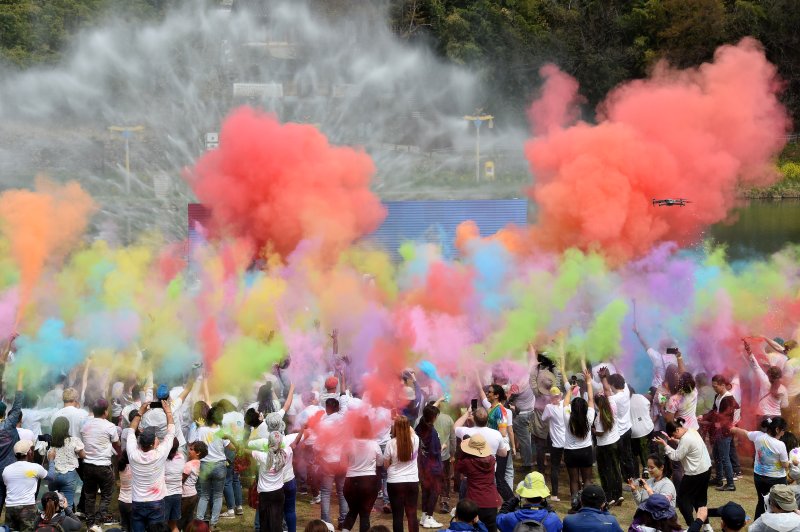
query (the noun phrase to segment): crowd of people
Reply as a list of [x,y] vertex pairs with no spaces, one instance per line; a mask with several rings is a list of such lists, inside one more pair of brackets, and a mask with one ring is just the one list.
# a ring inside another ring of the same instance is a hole
[[[373,511],[391,514],[393,532],[439,529],[513,532],[527,529],[576,532],[622,529],[611,509],[628,501],[637,507],[629,528],[640,532],[707,529],[711,518],[720,518],[723,530],[740,530],[749,522],[745,510],[735,502],[708,509],[708,490],[735,492],[743,476],[738,457],[753,448],[753,481],[758,499],[749,528],[758,532],[799,530],[800,443],[792,433],[800,392],[795,378],[794,342],[757,337],[743,339],[742,362],[710,376],[687,362],[672,341],[656,348],[634,330],[653,366],[651,387],[638,393],[612,361],[569,368],[561,357],[529,347],[526,370],[508,372],[502,364],[466,373],[474,398],[454,405],[437,381],[408,368],[381,393],[361,389],[358,377],[349,374],[345,358],[336,358],[297,389],[287,376],[288,359],[263,377],[248,397],[225,395],[212,398],[201,365],[192,368],[182,386],[157,385],[152,375],[117,380],[88,361],[77,371],[57,375],[46,394],[26,393],[24,375],[19,369],[15,396],[0,405],[0,501],[9,530],[148,530],[214,530],[222,519],[242,519],[244,505],[255,508],[254,530],[296,532],[298,494],[308,494],[320,517],[304,526],[306,531],[350,530],[387,530],[370,522]],[[561,517],[550,504],[564,497],[571,501],[569,514]],[[566,469],[569,487],[559,486],[561,470]],[[336,499],[339,515],[332,515],[331,502]]]

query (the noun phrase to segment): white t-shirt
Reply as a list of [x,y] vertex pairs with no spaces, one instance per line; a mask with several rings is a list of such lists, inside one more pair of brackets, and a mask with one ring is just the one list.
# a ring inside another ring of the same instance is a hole
[[7,507],[11,507],[32,505],[36,505],[36,497],[37,483],[38,479],[44,479],[47,475],[47,471],[41,466],[37,464],[25,461],[18,461],[5,467],[2,472],[2,476],[6,489],[6,494],[5,503]]
[[184,463],[183,474],[187,475],[186,481],[183,484],[182,497],[189,497],[197,495],[196,484],[198,479],[200,467],[200,460],[192,460]]
[[183,470],[186,463],[185,457],[183,456],[181,452],[176,452],[172,460],[166,460],[164,473],[166,489],[166,496],[178,495],[182,495],[183,492],[182,481]]
[[119,435],[117,427],[107,420],[102,418],[90,418],[84,424],[81,430],[81,437],[84,443],[86,456],[85,462],[91,464],[101,466],[111,465],[111,458],[114,454],[114,450],[112,444],[119,441]]
[[377,442],[373,440],[359,439],[352,439],[345,446],[345,451],[348,461],[347,477],[370,476],[376,474],[376,466],[383,463],[383,457],[379,446]]
[[788,455],[785,443],[773,437],[766,433],[758,431],[752,431],[748,433],[748,439],[754,443],[755,452],[754,467],[754,473],[767,477],[782,478],[786,476],[786,472],[783,464],[788,463]]
[[696,412],[698,397],[697,388],[687,395],[680,393],[672,395],[668,400],[665,410],[674,414],[676,418],[680,417],[684,419],[684,428],[699,430],[699,423],[697,419]]
[[672,461],[680,461],[684,468],[684,475],[696,475],[704,473],[710,469],[711,465],[710,457],[704,441],[697,430],[689,428],[679,441],[677,448],[673,449],[669,446],[665,446],[665,453]]
[[224,462],[226,458],[224,450],[229,444],[229,440],[218,437],[218,434],[223,434],[223,429],[219,427],[213,428],[204,426],[197,429],[196,436],[196,441],[201,441],[207,444],[208,454],[200,461],[205,462]]
[[[563,408],[563,415],[565,427],[565,442],[564,449],[569,450],[574,450],[581,449],[592,446],[592,437],[591,430],[587,430],[587,434],[584,438],[579,439],[573,434],[569,428],[569,424],[571,412],[571,405],[565,405]],[[587,411],[587,421],[590,428],[595,419],[595,410],[593,407],[589,407]]]
[[337,463],[341,460],[341,455],[343,440],[340,436],[345,427],[344,417],[341,411],[326,416],[319,422],[318,431],[322,438],[324,443],[319,455],[326,463]]
[[[259,472],[257,489],[259,493],[267,492],[271,492],[283,489],[284,481],[284,469],[282,468],[279,470],[273,467],[267,471],[266,465],[268,454],[260,451],[253,451],[252,454],[259,466]],[[286,455],[286,462],[284,468],[289,466],[292,463],[293,451],[291,447],[284,448]]]
[[166,493],[166,489],[164,477],[165,465],[174,437],[175,425],[168,425],[166,436],[157,448],[144,452],[138,447],[134,432],[130,431],[127,437],[126,446],[132,478],[132,500],[138,502],[155,502],[163,499]]
[[624,435],[627,431],[631,429],[630,402],[630,391],[626,383],[622,390],[621,390],[608,397],[609,402],[612,404],[612,409],[615,413],[615,426],[617,431],[620,435]]
[[[324,409],[317,405],[307,405],[297,417],[295,424],[299,427],[305,426],[312,418],[320,413],[325,416]],[[304,433],[304,444],[312,446],[316,443],[316,435],[313,429],[308,428]]]
[[20,440],[27,440],[36,443],[37,441],[37,437],[32,430],[20,427],[17,427],[16,431],[17,430]]
[[[620,434],[617,421],[614,418],[614,423],[612,427],[608,428],[605,427],[601,419],[600,415],[596,415],[594,425],[596,432],[597,442],[597,446],[606,446],[617,442],[620,438]],[[612,413],[614,408],[612,402]]]
[[781,416],[781,408],[788,408],[788,391],[782,383],[777,389],[777,398],[771,392],[771,385],[768,377],[752,355],[751,354],[750,359],[751,368],[753,368],[759,383],[759,401],[757,409],[757,414],[763,416]]
[[480,434],[484,437],[491,452],[491,454],[496,455],[499,449],[504,449],[508,450],[508,446],[504,441],[502,436],[499,431],[488,427],[462,427],[455,428],[456,438],[463,439],[466,435],[471,436],[475,434]]
[[549,433],[552,445],[555,448],[563,449],[565,444],[565,429],[563,409],[562,404],[547,404],[542,415],[542,420],[549,423]]
[[83,425],[89,417],[88,411],[69,405],[58,410],[51,416],[51,426],[55,419],[62,416],[68,419],[69,423],[69,435],[76,438],[80,438],[80,432]]
[[399,462],[397,454],[397,440],[393,437],[387,444],[383,454],[385,463],[389,462],[390,464],[387,469],[387,483],[400,483],[413,482],[415,483],[419,481],[417,460],[417,456],[419,447],[419,439],[415,432],[411,432],[412,446],[412,453],[410,461]]
[[132,482],[131,467],[129,466],[119,472],[120,484],[119,494],[118,498],[119,502],[131,504],[132,502]]
[[639,438],[649,435],[654,429],[654,424],[650,414],[650,403],[646,397],[640,394],[632,394],[630,400],[631,434],[631,438]]
[[[284,484],[289,482],[295,478],[292,459],[287,464],[287,465],[284,469]],[[286,449],[290,447],[292,443],[296,440],[300,433],[293,433],[284,436],[282,442],[282,448]]]
[[653,376],[651,386],[660,387],[663,382],[665,376],[666,368],[672,365],[677,365],[677,357],[673,354],[663,354],[653,348],[647,348],[647,354],[650,359],[653,366]]
[[370,419],[376,431],[376,441],[380,446],[384,446],[391,439],[392,417],[391,411],[384,407],[374,407],[370,413]]

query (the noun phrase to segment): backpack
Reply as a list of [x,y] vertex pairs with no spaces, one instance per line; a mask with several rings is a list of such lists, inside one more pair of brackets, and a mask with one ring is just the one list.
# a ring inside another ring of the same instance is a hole
[[46,522],[43,520],[36,526],[35,531],[40,532],[64,532],[60,524],[56,523],[52,523]]
[[529,519],[518,522],[514,527],[513,532],[544,532],[547,530],[542,523],[533,519]]

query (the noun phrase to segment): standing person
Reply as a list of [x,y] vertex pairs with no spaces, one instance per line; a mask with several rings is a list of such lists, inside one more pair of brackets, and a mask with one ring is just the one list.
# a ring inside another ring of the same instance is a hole
[[285,470],[291,463],[293,451],[300,439],[296,439],[287,447],[282,446],[283,438],[280,432],[274,431],[269,434],[267,451],[249,451],[259,466],[258,486],[259,500],[259,506],[258,510],[260,527],[272,532],[282,530],[285,496],[283,488],[284,484]]
[[562,403],[562,399],[560,389],[554,386],[550,392],[550,404],[546,405],[541,419],[548,425],[550,446],[550,461],[551,501],[560,501],[558,494],[560,467],[564,451],[565,439],[565,427]]
[[392,514],[393,532],[403,532],[403,519],[404,513],[408,524],[408,532],[419,532],[419,523],[417,517],[417,506],[419,491],[419,481],[418,468],[416,456],[419,450],[419,437],[412,431],[407,416],[399,416],[394,420],[393,431],[393,437],[387,444],[384,453],[384,463],[387,468],[387,488]]
[[746,436],[755,445],[754,472],[754,482],[758,497],[754,518],[758,519],[765,510],[764,498],[769,492],[772,486],[787,483],[786,470],[789,466],[788,454],[785,443],[780,439],[785,433],[787,426],[786,421],[780,417],[775,417],[771,421],[763,423],[762,427],[766,431],[746,431],[737,427],[731,429],[731,434]]
[[80,438],[70,437],[70,422],[66,417],[60,416],[53,421],[51,446],[48,456],[50,466],[48,487],[49,491],[58,491],[63,493],[67,499],[69,507],[74,508],[74,498],[79,477],[77,471],[79,464],[79,459],[85,459],[84,445]]
[[462,440],[456,462],[456,471],[466,477],[466,499],[472,500],[478,505],[480,521],[485,524],[489,532],[496,532],[496,524],[497,508],[503,502],[496,489],[495,482],[495,473],[496,459],[485,437],[480,433],[475,433],[471,436],[467,436]]
[[[101,398],[96,401],[92,408],[93,418],[87,419],[81,429],[81,439],[83,440],[85,456],[83,466],[84,495],[87,526],[109,522],[110,518],[109,508],[113,494],[115,479],[111,459],[117,452],[119,445],[119,434],[117,428],[107,419],[108,415],[109,405],[107,401]],[[95,514],[95,504],[98,488],[101,492],[99,508]]]
[[617,432],[619,436],[618,446],[619,460],[621,472],[624,478],[638,478],[638,467],[633,457],[632,442],[632,427],[630,410],[631,398],[631,393],[623,376],[618,373],[608,375],[604,371],[601,375],[604,390],[609,402],[611,403]]
[[613,409],[608,397],[601,394],[595,398],[596,415],[594,426],[597,443],[596,450],[598,472],[603,489],[606,494],[609,505],[620,504],[624,501],[621,488],[622,480],[620,469],[620,460],[618,444],[620,440]]
[[[734,480],[734,472],[730,457],[730,449],[732,438],[731,429],[734,424],[734,413],[740,407],[728,389],[730,383],[723,375],[717,374],[712,377],[712,387],[716,394],[713,400],[711,408],[708,412],[702,416],[701,422],[703,426],[707,427],[709,438],[712,444],[714,461],[716,469],[716,476],[712,483],[716,486],[718,491],[736,491]],[[728,482],[723,485],[723,478]]]
[[346,468],[342,466],[342,438],[341,433],[345,428],[343,415],[341,411],[338,399],[329,397],[325,402],[326,414],[317,425],[318,437],[317,443],[319,456],[317,462],[320,466],[321,481],[320,486],[320,517],[323,521],[331,522],[330,507],[332,492],[335,488],[339,506],[338,527],[342,524],[349,509],[343,493],[346,473]]
[[660,347],[661,351],[652,348],[640,333],[635,323],[634,324],[633,331],[642,346],[645,350],[653,366],[653,377],[650,385],[657,388],[664,382],[668,367],[671,365],[678,365],[674,351],[678,351],[674,346],[676,343],[669,339],[662,340]]
[[530,372],[530,385],[535,396],[534,409],[530,417],[530,427],[535,447],[536,463],[536,470],[545,475],[545,457],[548,447],[549,428],[547,422],[542,419],[545,408],[551,401],[552,396],[550,392],[553,387],[558,387],[561,376],[553,361],[545,355],[538,353],[534,348],[530,353],[532,358],[531,367],[536,369]]
[[182,507],[181,501],[183,489],[183,471],[187,460],[179,450],[179,443],[176,437],[173,442],[165,463],[165,480],[166,492],[164,500],[165,510],[165,518],[172,532],[177,532],[179,523],[182,517],[181,511]]
[[[451,503],[450,499],[451,485],[453,474],[452,468],[455,456],[456,440],[453,418],[448,414],[440,410],[439,414],[434,422],[434,426],[439,437],[442,449],[441,453],[442,475],[442,486],[440,508],[440,513],[449,514],[451,510]],[[442,400],[442,398],[433,405],[438,407]]]
[[776,366],[769,366],[765,371],[759,364],[752,352],[750,346],[745,339],[744,344],[745,350],[748,356],[748,361],[759,383],[758,402],[756,413],[759,417],[759,423],[767,418],[781,417],[781,409],[788,408],[788,393],[786,387],[781,383],[782,373],[781,369]]
[[34,521],[36,517],[36,494],[39,480],[47,478],[48,474],[46,470],[38,464],[32,463],[33,455],[33,442],[26,440],[16,442],[13,449],[16,462],[5,467],[2,472],[3,481],[7,489],[6,498],[6,523],[11,530],[22,531],[32,530]]
[[[23,401],[22,385],[23,383],[23,371],[21,368],[18,373],[16,394],[10,410],[0,424],[0,473],[6,467],[15,462],[14,445],[20,440],[18,432],[16,428],[22,415],[21,408]],[[6,487],[4,482],[0,481],[0,512],[5,504],[6,492]],[[6,406],[5,403],[0,402],[0,406],[5,410]]]
[[359,518],[359,532],[366,532],[370,527],[370,513],[380,490],[380,486],[376,471],[378,466],[383,464],[383,456],[377,441],[371,438],[370,430],[371,426],[369,418],[361,417],[355,426],[353,439],[344,446],[344,454],[348,464],[344,488],[344,494],[349,509],[342,526],[342,530],[348,532],[353,529],[356,518]]
[[632,490],[634,500],[637,505],[642,504],[650,496],[657,493],[665,496],[674,508],[676,505],[677,493],[674,485],[670,479],[665,475],[665,461],[657,454],[653,454],[648,457],[646,464],[646,468],[649,473],[649,478],[645,480],[641,478],[637,480],[630,479],[629,484]]
[[664,446],[665,453],[670,460],[679,461],[682,466],[684,475],[677,489],[676,506],[681,513],[688,526],[694,521],[693,511],[707,505],[707,493],[711,470],[711,462],[705,443],[697,430],[684,427],[682,417],[666,423],[666,435],[671,439],[679,442],[677,448],[673,449],[665,440],[660,437],[653,438],[656,442]]
[[[591,427],[595,417],[594,400],[594,394],[592,385],[587,386],[588,401],[580,397],[572,399],[569,384],[565,381],[565,385],[568,389],[563,402],[563,413],[565,429],[564,461],[567,467],[570,484],[570,495],[573,496],[584,487],[592,483],[593,452]],[[588,384],[591,379],[591,375],[588,370],[584,368],[584,376]]]
[[[648,455],[652,453],[651,444],[654,427],[653,419],[650,414],[651,408],[650,400],[642,394],[638,394],[631,390],[630,405],[631,431],[631,444],[634,462],[641,461],[642,471],[646,469]],[[638,463],[637,462],[636,468],[638,472]]]
[[422,503],[422,520],[420,524],[423,528],[441,528],[445,526],[435,520],[434,515],[437,500],[441,491],[442,474],[441,451],[441,444],[434,426],[435,421],[439,414],[439,409],[432,405],[426,405],[423,409],[423,414],[415,430],[416,434],[419,438],[418,468],[421,472]]
[[156,433],[155,427],[150,427],[139,434],[138,441],[135,433],[140,423],[142,414],[149,409],[150,403],[144,402],[133,419],[127,438],[126,447],[131,473],[132,500],[131,515],[131,532],[144,532],[150,524],[165,523],[165,509],[164,500],[166,489],[164,478],[165,464],[174,439],[175,428],[171,410],[168,401],[162,401],[161,403],[167,418],[167,431],[164,440],[159,443]]
[[227,473],[225,448],[234,449],[233,445],[221,427],[223,414],[220,409],[211,407],[206,414],[205,425],[198,428],[196,434],[196,441],[201,441],[206,444],[208,453],[201,461],[201,469],[198,483],[199,493],[196,519],[205,521],[205,515],[209,505],[211,505],[211,515],[209,524],[213,527],[219,522],[223,498],[223,492]]
[[[456,421],[454,425],[457,437],[463,440],[465,436],[473,436],[480,433],[485,439],[490,450],[495,457],[496,462],[498,458],[506,457],[509,449],[505,441],[499,431],[488,427],[488,411],[484,408],[480,407],[473,412],[469,409]],[[502,495],[511,491],[506,482],[502,482],[499,487],[495,482],[495,488],[503,500],[507,499]],[[463,427],[468,419],[474,422],[475,427]],[[513,491],[510,496],[513,497]],[[508,492],[503,487],[507,488]]]
[[51,418],[53,423],[59,417],[65,417],[69,422],[70,432],[69,436],[79,439],[81,430],[83,425],[89,417],[88,412],[80,407],[78,392],[73,388],[67,388],[63,391],[62,396],[64,407],[56,411]]
[[180,530],[186,530],[187,526],[195,519],[198,497],[196,486],[200,470],[200,460],[207,455],[207,447],[205,443],[197,441],[188,444],[188,455],[182,473],[181,512]]
[[118,507],[120,515],[120,527],[127,532],[132,532],[131,522],[132,504],[132,476],[128,458],[127,451],[123,449],[118,462],[119,480]]
[[533,470],[533,451],[531,427],[531,418],[535,405],[535,396],[531,384],[531,374],[538,363],[533,344],[529,342],[528,349],[528,358],[529,364],[526,372],[521,376],[519,381],[511,386],[510,395],[510,402],[514,410],[512,425],[517,448],[521,456],[523,473],[527,474]]
[[[513,439],[513,433],[508,430],[508,419],[512,414],[502,405],[506,400],[505,390],[498,384],[490,384],[484,392],[480,378],[476,373],[478,387],[483,406],[487,409],[488,415],[487,427],[499,431],[505,445],[512,453],[497,457],[496,482],[499,492],[504,501],[514,497],[512,488],[513,480],[513,451],[515,447]],[[506,479],[510,462],[512,469],[511,483]]]

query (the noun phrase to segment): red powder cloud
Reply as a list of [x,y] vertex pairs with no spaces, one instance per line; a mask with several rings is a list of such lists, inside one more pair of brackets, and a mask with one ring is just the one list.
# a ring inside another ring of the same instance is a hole
[[[537,137],[526,143],[525,152],[536,181],[528,192],[539,208],[535,237],[546,248],[561,250],[574,246],[583,249],[599,247],[615,260],[623,260],[644,254],[660,241],[674,240],[687,245],[697,240],[705,226],[724,220],[736,201],[737,186],[766,185],[778,179],[771,160],[783,147],[790,119],[776,97],[780,87],[775,67],[767,61],[759,42],[746,38],[737,45],[718,48],[713,62],[683,72],[659,63],[650,79],[629,82],[615,89],[600,107],[600,121],[596,126],[581,122],[565,129],[560,126],[570,121],[576,99],[576,85],[564,74],[548,66],[541,72],[547,78],[542,99],[532,105],[529,114]],[[653,198],[686,198],[692,201],[687,207],[653,207]]]
[[199,200],[211,209],[214,230],[219,234],[249,238],[260,248],[269,243],[282,255],[290,253],[302,239],[319,238],[325,252],[338,252],[361,236],[375,230],[385,216],[385,209],[368,187],[376,167],[365,152],[347,147],[332,146],[321,132],[311,125],[295,124],[281,124],[272,116],[246,107],[235,110],[225,121],[220,132],[220,147],[203,155],[186,177]]

